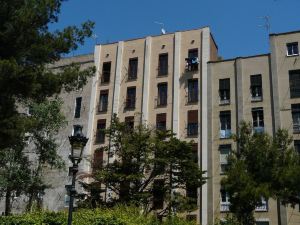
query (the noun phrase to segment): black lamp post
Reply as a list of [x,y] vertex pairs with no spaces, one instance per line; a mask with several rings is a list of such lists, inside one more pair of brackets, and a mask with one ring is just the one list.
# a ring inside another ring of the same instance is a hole
[[69,136],[69,140],[71,147],[71,153],[69,157],[69,158],[73,164],[72,169],[72,183],[70,187],[69,188],[69,194],[70,198],[69,202],[68,223],[68,225],[72,225],[72,217],[73,207],[74,197],[76,193],[75,184],[76,179],[76,175],[78,171],[78,165],[82,159],[82,153],[85,146],[88,140],[89,139],[82,135],[82,127],[78,127],[80,128],[71,136]]

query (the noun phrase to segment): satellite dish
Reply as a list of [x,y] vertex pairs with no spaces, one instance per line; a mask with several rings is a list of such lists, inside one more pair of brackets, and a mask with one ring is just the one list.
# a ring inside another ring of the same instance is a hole
[[161,28],[161,34],[164,34],[162,35],[166,34],[166,30],[163,28]]

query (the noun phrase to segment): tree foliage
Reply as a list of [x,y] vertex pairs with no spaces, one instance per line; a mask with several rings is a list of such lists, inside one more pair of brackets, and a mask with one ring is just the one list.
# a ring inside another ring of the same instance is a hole
[[284,203],[290,203],[292,204],[299,203],[299,190],[300,179],[299,181],[300,161],[299,156],[294,148],[290,147],[292,139],[286,130],[278,130],[273,138],[266,133],[253,133],[251,125],[243,122],[239,129],[238,135],[234,135],[234,139],[238,145],[238,149],[229,156],[228,169],[226,173],[226,177],[222,180],[222,184],[227,192],[231,203],[230,210],[241,224],[246,225],[250,225],[255,223],[253,214],[256,207],[262,205],[262,198],[267,199],[272,198],[279,199]]
[[[87,202],[93,200],[95,204],[98,197],[98,204],[102,203],[99,198],[101,192],[99,188],[104,187],[111,193],[111,197],[105,200],[113,204],[120,203],[131,203],[144,207],[144,212],[148,212],[154,210],[153,200],[154,192],[157,192],[164,196],[165,204],[160,214],[164,215],[174,210],[178,211],[185,210],[192,205],[195,207],[196,199],[190,199],[185,196],[187,186],[195,188],[201,187],[204,182],[203,173],[199,168],[195,158],[198,152],[193,152],[192,148],[192,144],[178,139],[169,131],[152,130],[143,125],[139,125],[134,128],[130,128],[126,123],[121,122],[115,116],[110,127],[106,132],[110,145],[101,149],[109,155],[111,162],[100,170],[95,170],[92,176],[94,182],[83,185],[91,191]],[[162,180],[162,185],[155,185],[156,180]],[[91,194],[97,193],[97,198]],[[96,192],[97,188],[100,191]]]
[[[1,157],[0,164],[0,188],[2,195],[6,197],[7,207],[6,213],[10,213],[10,200],[14,194],[27,190],[24,187],[32,177],[28,177],[30,165],[25,150],[27,141],[26,134],[30,133],[34,135],[35,142],[37,149],[52,149],[54,153],[55,146],[52,134],[49,136],[38,135],[38,130],[42,124],[38,124],[36,118],[24,116],[19,110],[19,106],[29,102],[42,103],[49,97],[59,94],[62,89],[69,91],[82,87],[86,82],[88,77],[94,74],[94,68],[90,68],[81,70],[79,65],[71,64],[58,71],[53,71],[53,64],[61,59],[62,55],[67,54],[76,49],[85,42],[83,41],[92,35],[93,22],[88,21],[82,24],[80,27],[72,26],[67,27],[61,30],[49,31],[49,25],[56,23],[58,21],[61,5],[65,0],[0,0],[0,110],[0,151]],[[45,163],[53,164],[57,155],[38,150],[39,157],[42,161],[49,157]],[[18,177],[8,184],[7,180],[15,176],[16,174]],[[45,135],[45,129],[40,133]],[[37,129],[35,133],[33,129]]]

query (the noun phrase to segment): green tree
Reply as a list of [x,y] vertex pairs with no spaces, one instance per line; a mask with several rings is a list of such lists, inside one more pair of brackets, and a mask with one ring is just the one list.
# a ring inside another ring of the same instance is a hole
[[[185,191],[187,186],[195,188],[201,187],[204,182],[203,173],[198,167],[195,157],[196,152],[192,151],[192,144],[178,139],[169,131],[152,130],[143,125],[139,125],[134,128],[130,127],[125,123],[119,121],[115,116],[110,127],[106,132],[110,145],[101,149],[110,155],[110,162],[107,166],[95,171],[92,176],[94,182],[84,185],[89,191],[93,190],[99,198],[101,191],[95,192],[95,190],[104,184],[109,191],[113,193],[111,198],[107,198],[106,201],[112,204],[120,203],[133,204],[143,207],[145,213],[149,212],[155,209],[153,203],[153,194],[158,193],[162,196],[164,196],[165,206],[159,213],[163,216],[172,212],[186,210],[195,207],[196,199],[190,199],[185,196]],[[90,195],[87,201],[91,202],[92,197],[95,204],[96,199],[95,196]],[[157,179],[164,181],[159,185],[154,185]],[[98,204],[103,204],[100,198]]]
[[56,23],[60,12],[61,5],[65,0],[0,0],[0,87],[0,123],[1,127],[0,134],[0,153],[2,156],[0,162],[1,173],[0,178],[1,191],[6,198],[6,214],[10,214],[10,200],[15,192],[26,190],[22,188],[28,182],[28,176],[20,176],[8,185],[7,179],[14,174],[23,174],[26,168],[30,168],[24,148],[26,145],[26,138],[25,134],[32,129],[32,123],[31,118],[24,116],[17,107],[29,101],[36,102],[43,102],[46,98],[60,93],[62,89],[69,91],[82,87],[86,82],[88,77],[94,74],[94,68],[89,68],[85,70],[80,70],[80,65],[72,64],[58,71],[51,70],[51,65],[60,60],[61,56],[77,49],[79,45],[84,43],[85,38],[92,36],[93,23],[89,21],[82,24],[81,27],[71,26],[67,27],[62,30],[49,31],[49,25]]
[[30,131],[28,140],[30,144],[31,153],[33,156],[33,160],[31,160],[31,179],[26,190],[26,194],[29,198],[27,206],[27,210],[31,210],[34,201],[40,207],[40,200],[39,196],[44,193],[45,189],[51,187],[43,182],[43,178],[48,169],[64,169],[64,163],[63,159],[59,156],[57,152],[58,146],[56,142],[56,136],[58,132],[66,123],[64,115],[61,112],[61,105],[64,103],[59,99],[52,100],[46,100],[41,103],[30,103],[31,111],[32,128]]
[[299,175],[300,165],[299,156],[294,149],[290,147],[292,140],[286,130],[278,130],[273,138],[266,133],[253,133],[251,125],[244,122],[242,122],[239,129],[238,135],[233,136],[238,145],[237,150],[230,155],[228,160],[229,164],[226,176],[222,181],[225,191],[228,193],[231,205],[230,210],[242,225],[250,225],[255,224],[254,216],[253,214],[256,207],[261,205],[262,198],[266,199],[271,198],[284,200],[283,203],[290,203],[294,204],[299,192]]

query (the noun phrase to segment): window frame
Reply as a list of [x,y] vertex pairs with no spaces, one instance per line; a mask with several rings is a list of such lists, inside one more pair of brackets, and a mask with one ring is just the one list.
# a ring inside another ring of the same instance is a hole
[[[291,42],[286,44],[286,48],[287,56],[299,56],[299,49],[298,42]],[[290,51],[291,49],[291,53]]]
[[166,82],[162,82],[164,83],[158,83],[157,86],[157,107],[160,107],[167,106],[168,102],[168,83]]
[[161,53],[160,55],[159,53],[158,64],[158,74],[159,78],[161,76],[167,76],[168,74],[168,53]]
[[133,57],[135,58],[130,58],[128,64],[128,68],[127,81],[137,80],[138,72],[138,57]]
[[81,114],[82,101],[82,97],[76,97],[75,102],[74,117],[75,118],[80,118]]
[[192,104],[193,103],[197,103],[199,100],[199,87],[198,80],[197,78],[195,79],[189,79],[188,82],[188,94],[187,98],[188,96],[187,102]]
[[[108,84],[110,82],[111,70],[112,62],[110,61],[106,61],[108,62],[103,62],[102,67],[101,82],[101,84]],[[104,67],[108,66],[109,64],[109,70],[105,70],[107,69]]]

